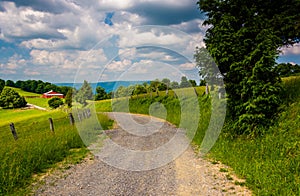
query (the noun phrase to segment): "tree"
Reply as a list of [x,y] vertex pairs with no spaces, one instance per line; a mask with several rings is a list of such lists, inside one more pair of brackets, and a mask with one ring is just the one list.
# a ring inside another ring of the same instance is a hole
[[136,95],[147,93],[147,91],[144,85],[142,85],[138,84],[137,86],[136,84],[133,94]]
[[19,95],[16,91],[10,88],[4,88],[1,93],[0,98],[0,107],[7,108],[18,108],[25,107],[27,103],[24,97]]
[[170,84],[170,88],[173,89],[178,89],[179,87],[179,83],[175,81],[172,81]]
[[181,77],[180,88],[185,88],[193,86],[189,83],[189,82],[186,76],[183,76]]
[[5,85],[5,81],[1,79],[0,80],[0,93],[1,93]]
[[73,93],[73,89],[69,89],[65,97],[65,105],[66,103],[68,107],[71,108],[72,106],[72,101]]
[[96,100],[103,100],[108,98],[106,97],[108,97],[106,92],[104,88],[100,86],[99,85],[96,89],[95,101]]
[[151,90],[156,92],[157,96],[160,94],[158,94],[159,90],[159,87],[161,83],[159,80],[160,79],[155,79],[155,80],[150,82],[150,88]]
[[14,81],[10,80],[7,80],[5,85],[11,87],[15,87],[15,85]]
[[206,84],[211,86],[211,90],[214,90],[214,86],[216,85],[220,86],[221,82],[221,81],[223,78],[219,71],[219,70],[214,60],[209,53],[206,48],[200,48],[196,47],[195,55],[194,56],[196,63],[196,65],[199,69],[199,76],[205,80],[205,85],[203,86],[206,86]]
[[85,107],[87,104],[86,100],[92,100],[93,98],[93,94],[91,85],[85,80],[84,81],[84,82],[82,86],[78,91],[75,96],[75,100],[81,104],[83,104]]
[[63,105],[63,103],[62,99],[57,97],[54,97],[48,100],[48,102],[49,107],[50,107],[54,109],[58,108],[60,105]]
[[206,86],[206,83],[205,78],[204,80],[200,80],[200,85],[198,86]]
[[165,91],[166,89],[166,95],[168,95],[169,90],[171,82],[170,79],[166,78],[162,79],[162,85],[163,83],[166,87]]
[[192,87],[196,87],[197,85],[197,84],[195,80],[189,80],[189,84],[190,83]]
[[280,75],[281,77],[285,77],[299,74],[300,72],[300,65],[296,64],[286,63],[281,63],[279,64],[274,67],[274,71]]
[[227,0],[223,1],[215,0],[199,0],[198,4],[201,11],[205,12],[207,17],[204,24],[210,26],[206,32],[205,44],[207,49],[214,60],[224,78],[227,96],[227,104],[230,118],[235,121],[236,133],[241,133],[254,134],[257,129],[260,125],[269,125],[276,114],[280,103],[279,97],[280,87],[280,80],[279,76],[274,70],[275,61],[282,47],[294,44],[300,42],[300,26],[299,22],[300,18],[299,12],[300,6],[300,1],[296,0],[274,0],[270,1],[256,0],[247,1],[237,0]]

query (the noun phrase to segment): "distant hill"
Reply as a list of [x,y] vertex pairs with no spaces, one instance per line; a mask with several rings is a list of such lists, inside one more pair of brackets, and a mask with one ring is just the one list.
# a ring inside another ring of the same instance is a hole
[[[93,89],[94,92],[97,86],[100,86],[105,89],[106,92],[110,92],[115,90],[119,87],[122,86],[127,87],[131,85],[140,84],[144,84],[142,83],[146,82],[150,84],[150,81],[112,81],[108,82],[103,82],[95,83],[91,83],[91,85]],[[82,85],[84,83],[52,83],[58,86],[64,86],[73,87],[77,89],[79,89]]]

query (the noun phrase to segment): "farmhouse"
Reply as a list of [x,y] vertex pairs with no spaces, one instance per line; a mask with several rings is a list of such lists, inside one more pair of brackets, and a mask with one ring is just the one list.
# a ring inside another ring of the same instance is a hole
[[60,93],[55,92],[51,90],[51,91],[44,93],[43,93],[42,97],[45,98],[50,98],[55,97],[64,98],[64,95]]

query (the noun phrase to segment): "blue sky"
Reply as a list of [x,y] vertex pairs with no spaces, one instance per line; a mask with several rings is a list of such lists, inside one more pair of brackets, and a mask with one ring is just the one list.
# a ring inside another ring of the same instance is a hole
[[[147,80],[166,77],[175,80],[179,80],[181,76],[185,75],[192,79],[200,80],[193,62],[193,54],[196,46],[204,47],[203,38],[206,29],[202,26],[203,16],[197,9],[196,0],[124,0],[120,1],[114,0],[53,0],[49,1],[35,0],[0,1],[0,78],[15,80],[39,79],[52,82],[80,82],[85,79],[91,82],[119,80]],[[296,46],[284,50],[277,62],[291,62],[300,64],[300,47]]]

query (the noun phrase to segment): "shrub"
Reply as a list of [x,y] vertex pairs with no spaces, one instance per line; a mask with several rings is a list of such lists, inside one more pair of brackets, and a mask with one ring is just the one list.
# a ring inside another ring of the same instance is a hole
[[54,109],[60,107],[58,106],[63,105],[63,102],[61,98],[55,97],[53,98],[51,98],[48,102],[49,107],[54,108]]
[[7,108],[18,108],[25,107],[27,103],[24,97],[19,95],[16,91],[10,88],[4,88],[2,92],[1,91],[0,100],[0,107]]

